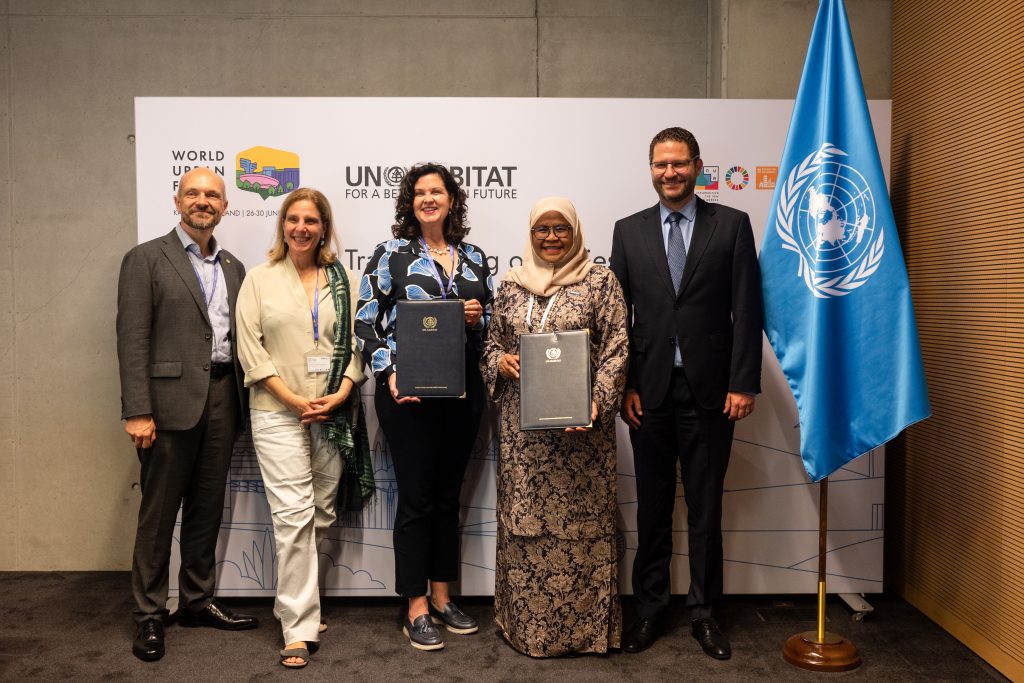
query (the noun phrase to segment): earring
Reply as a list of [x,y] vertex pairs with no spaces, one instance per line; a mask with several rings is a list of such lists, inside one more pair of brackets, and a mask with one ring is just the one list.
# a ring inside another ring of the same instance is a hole
[[319,245],[322,247],[324,244],[325,243],[323,238],[321,238],[320,242],[319,240]]

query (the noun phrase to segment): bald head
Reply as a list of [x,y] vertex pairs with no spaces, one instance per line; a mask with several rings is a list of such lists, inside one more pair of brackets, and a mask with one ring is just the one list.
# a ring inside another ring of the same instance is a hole
[[202,167],[190,170],[181,177],[177,193],[174,199],[175,205],[181,217],[182,226],[195,238],[194,232],[203,232],[210,233],[219,222],[227,205],[225,183],[221,177],[208,168]]
[[210,169],[206,167],[197,167],[190,170],[183,175],[179,183],[177,194],[178,198],[182,198],[189,187],[211,184],[217,188],[222,198],[226,199],[226,191],[224,181],[220,176]]

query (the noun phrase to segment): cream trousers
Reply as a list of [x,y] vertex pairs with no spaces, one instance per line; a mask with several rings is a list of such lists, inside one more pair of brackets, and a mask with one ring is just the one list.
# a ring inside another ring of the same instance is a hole
[[251,410],[252,436],[272,516],[277,558],[277,590],[274,615],[281,622],[285,644],[302,641],[319,642],[320,616],[318,547],[327,530],[336,520],[336,501],[342,468],[341,460],[324,437],[319,425],[303,426],[291,412]]

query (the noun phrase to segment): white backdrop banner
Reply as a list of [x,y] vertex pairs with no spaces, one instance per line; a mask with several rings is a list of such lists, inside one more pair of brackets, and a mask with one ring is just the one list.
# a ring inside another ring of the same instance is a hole
[[[449,165],[467,190],[472,231],[467,239],[482,248],[498,278],[520,259],[526,240],[529,209],[539,197],[564,195],[576,203],[594,262],[607,264],[614,221],[657,203],[647,164],[650,139],[661,129],[679,124],[696,134],[705,168],[696,190],[704,198],[749,212],[760,245],[791,113],[792,101],[488,98],[136,98],[138,241],[166,234],[178,221],[172,200],[181,175],[194,166],[208,166],[225,177],[230,205],[216,232],[217,239],[250,268],[266,260],[283,194],[300,186],[319,188],[333,204],[343,264],[360,273],[377,243],[389,238],[398,185],[406,169],[417,162],[436,161]],[[799,457],[798,415],[791,395],[768,344],[764,345],[763,393],[752,416],[738,424],[724,496],[725,588],[727,593],[813,593],[816,589],[818,533],[817,486],[809,484]],[[394,595],[392,527],[398,493],[386,442],[373,414],[372,382],[362,387],[376,469],[377,494],[360,515],[341,518],[320,549],[324,593],[331,595]],[[856,460],[831,477],[827,566],[830,592],[878,592],[882,591],[884,457],[880,449]],[[273,595],[277,571],[269,511],[251,441],[246,435],[237,443],[228,481],[218,554],[218,594]],[[492,594],[494,581],[496,421],[493,409],[484,419],[463,487],[461,593]],[[636,546],[634,469],[627,432],[619,423],[620,579],[623,592],[630,592],[630,571]],[[686,593],[688,585],[686,514],[680,486],[674,524],[673,593]],[[888,176],[891,102],[874,100],[869,104],[881,158]],[[176,589],[177,540],[170,584]]]

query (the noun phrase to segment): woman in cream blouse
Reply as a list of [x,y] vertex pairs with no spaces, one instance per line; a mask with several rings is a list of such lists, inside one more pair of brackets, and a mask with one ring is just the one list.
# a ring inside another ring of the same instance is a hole
[[278,588],[274,611],[282,626],[285,646],[279,663],[287,667],[305,666],[325,627],[320,614],[317,546],[337,516],[336,505],[341,477],[358,476],[356,504],[372,491],[372,468],[368,485],[361,466],[368,452],[357,387],[364,379],[361,356],[353,351],[352,318],[355,296],[348,273],[340,266],[332,247],[334,229],[331,208],[323,193],[302,187],[287,195],[279,214],[276,239],[267,262],[248,272],[237,301],[238,352],[249,390],[253,440],[271,510],[278,561]]

